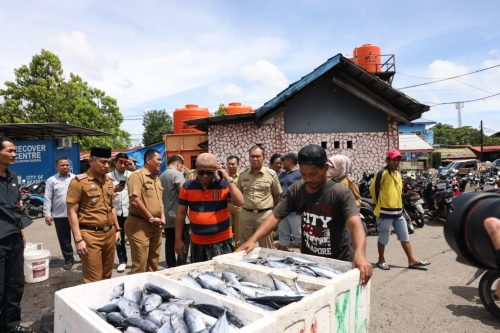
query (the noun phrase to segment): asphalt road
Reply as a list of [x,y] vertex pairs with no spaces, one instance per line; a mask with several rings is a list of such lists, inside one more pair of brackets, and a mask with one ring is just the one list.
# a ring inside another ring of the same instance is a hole
[[[465,286],[466,281],[474,274],[475,268],[459,264],[454,260],[455,256],[446,243],[443,236],[442,225],[429,223],[422,229],[417,229],[411,240],[414,251],[418,257],[432,262],[427,271],[409,270],[405,255],[395,235],[391,236],[390,242],[386,250],[386,259],[391,268],[388,272],[374,268],[374,275],[372,279],[371,298],[370,332],[487,332],[497,332],[500,328],[500,321],[494,320],[482,306],[477,293],[478,280],[470,286]],[[47,227],[41,218],[26,230],[28,242],[43,243],[43,247],[51,251],[50,278],[40,283],[26,284],[22,305],[23,324],[32,327],[37,333],[53,331],[54,291],[82,283],[81,276],[81,264],[76,264],[71,271],[63,271],[62,266],[63,262],[54,227]],[[376,236],[368,237],[367,251],[370,262],[375,263],[377,259]],[[160,265],[165,268],[163,249]],[[113,276],[121,275],[114,271]]]

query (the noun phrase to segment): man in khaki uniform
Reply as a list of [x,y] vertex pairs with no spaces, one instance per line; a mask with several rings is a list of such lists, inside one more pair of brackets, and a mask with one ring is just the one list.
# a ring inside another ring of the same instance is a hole
[[[239,228],[240,242],[243,243],[247,241],[271,212],[274,206],[279,200],[281,191],[281,187],[276,172],[273,170],[263,166],[265,156],[263,147],[257,146],[252,147],[249,152],[250,163],[251,167],[240,174],[237,185],[244,197],[244,204],[241,211]],[[259,240],[259,247],[273,248],[273,235],[271,233]]]
[[70,182],[66,198],[68,217],[73,235],[76,249],[82,259],[82,270],[84,283],[92,282],[111,278],[114,261],[115,244],[120,238],[120,230],[113,205],[114,189],[113,180],[105,175],[109,171],[111,148],[92,148],[89,161],[90,167],[86,173],[78,175]]
[[[239,232],[240,216],[242,208],[234,205],[229,201],[228,204],[228,209],[233,232],[234,241],[236,246],[239,246]],[[234,155],[230,155],[227,159],[227,169],[229,176],[233,178],[233,181],[236,185],[240,174],[239,171],[239,164],[240,158]]]
[[129,198],[129,213],[125,225],[125,232],[129,241],[131,251],[132,263],[131,273],[137,273],[156,270],[158,269],[162,237],[162,228],[165,223],[165,219],[162,196],[163,192],[159,176],[162,160],[159,150],[149,149],[145,152],[144,159],[144,167],[133,172],[128,178],[127,183]]

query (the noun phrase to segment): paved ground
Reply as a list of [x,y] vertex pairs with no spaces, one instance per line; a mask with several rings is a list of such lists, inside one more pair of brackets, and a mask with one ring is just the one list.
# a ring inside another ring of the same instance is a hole
[[[406,260],[402,249],[393,235],[386,252],[386,258],[391,267],[390,271],[375,269],[372,284],[372,294],[370,332],[475,332],[497,332],[500,328],[500,322],[491,318],[481,305],[477,292],[478,280],[472,286],[465,286],[465,282],[473,275],[475,269],[455,262],[455,256],[446,243],[442,233],[442,225],[432,224],[422,229],[418,229],[411,239],[415,252],[420,258],[432,261],[428,271],[408,270]],[[23,323],[33,328],[38,332],[53,332],[53,313],[54,291],[81,283],[81,268],[79,264],[74,266],[70,272],[62,270],[62,260],[54,228],[48,226],[40,219],[27,229],[28,242],[42,242],[45,248],[50,250],[52,255],[50,271],[50,278],[46,281],[34,284],[26,284],[25,293],[22,303],[23,313]],[[375,263],[377,258],[376,237],[371,236],[368,240],[368,255],[371,262]],[[166,266],[163,260],[160,265]],[[163,249],[161,259],[164,260]],[[115,270],[114,276],[118,275]]]

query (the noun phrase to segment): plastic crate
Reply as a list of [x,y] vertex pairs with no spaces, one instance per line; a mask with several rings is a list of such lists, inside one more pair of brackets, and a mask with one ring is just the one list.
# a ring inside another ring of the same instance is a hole
[[262,311],[256,311],[254,307],[234,301],[223,296],[192,288],[157,273],[144,273],[140,274],[129,275],[68,288],[60,290],[55,293],[54,333],[75,333],[120,332],[103,320],[92,310],[108,302],[113,288],[113,287],[124,281],[126,289],[128,285],[135,285],[142,288],[146,282],[154,283],[166,289],[178,297],[192,299],[197,303],[207,303],[225,307],[240,318],[246,325],[237,332],[246,333],[254,332],[270,333],[269,328],[273,329],[275,323],[273,319],[265,316]]

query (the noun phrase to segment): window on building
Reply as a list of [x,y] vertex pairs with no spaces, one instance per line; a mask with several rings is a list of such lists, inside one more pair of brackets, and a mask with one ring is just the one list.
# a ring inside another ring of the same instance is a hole
[[353,142],[350,140],[348,140],[347,143],[347,149],[353,149]]
[[336,149],[340,148],[340,142],[338,141],[334,141],[334,148]]
[[322,141],[321,144],[321,146],[323,149],[327,149],[327,142],[326,141]]

